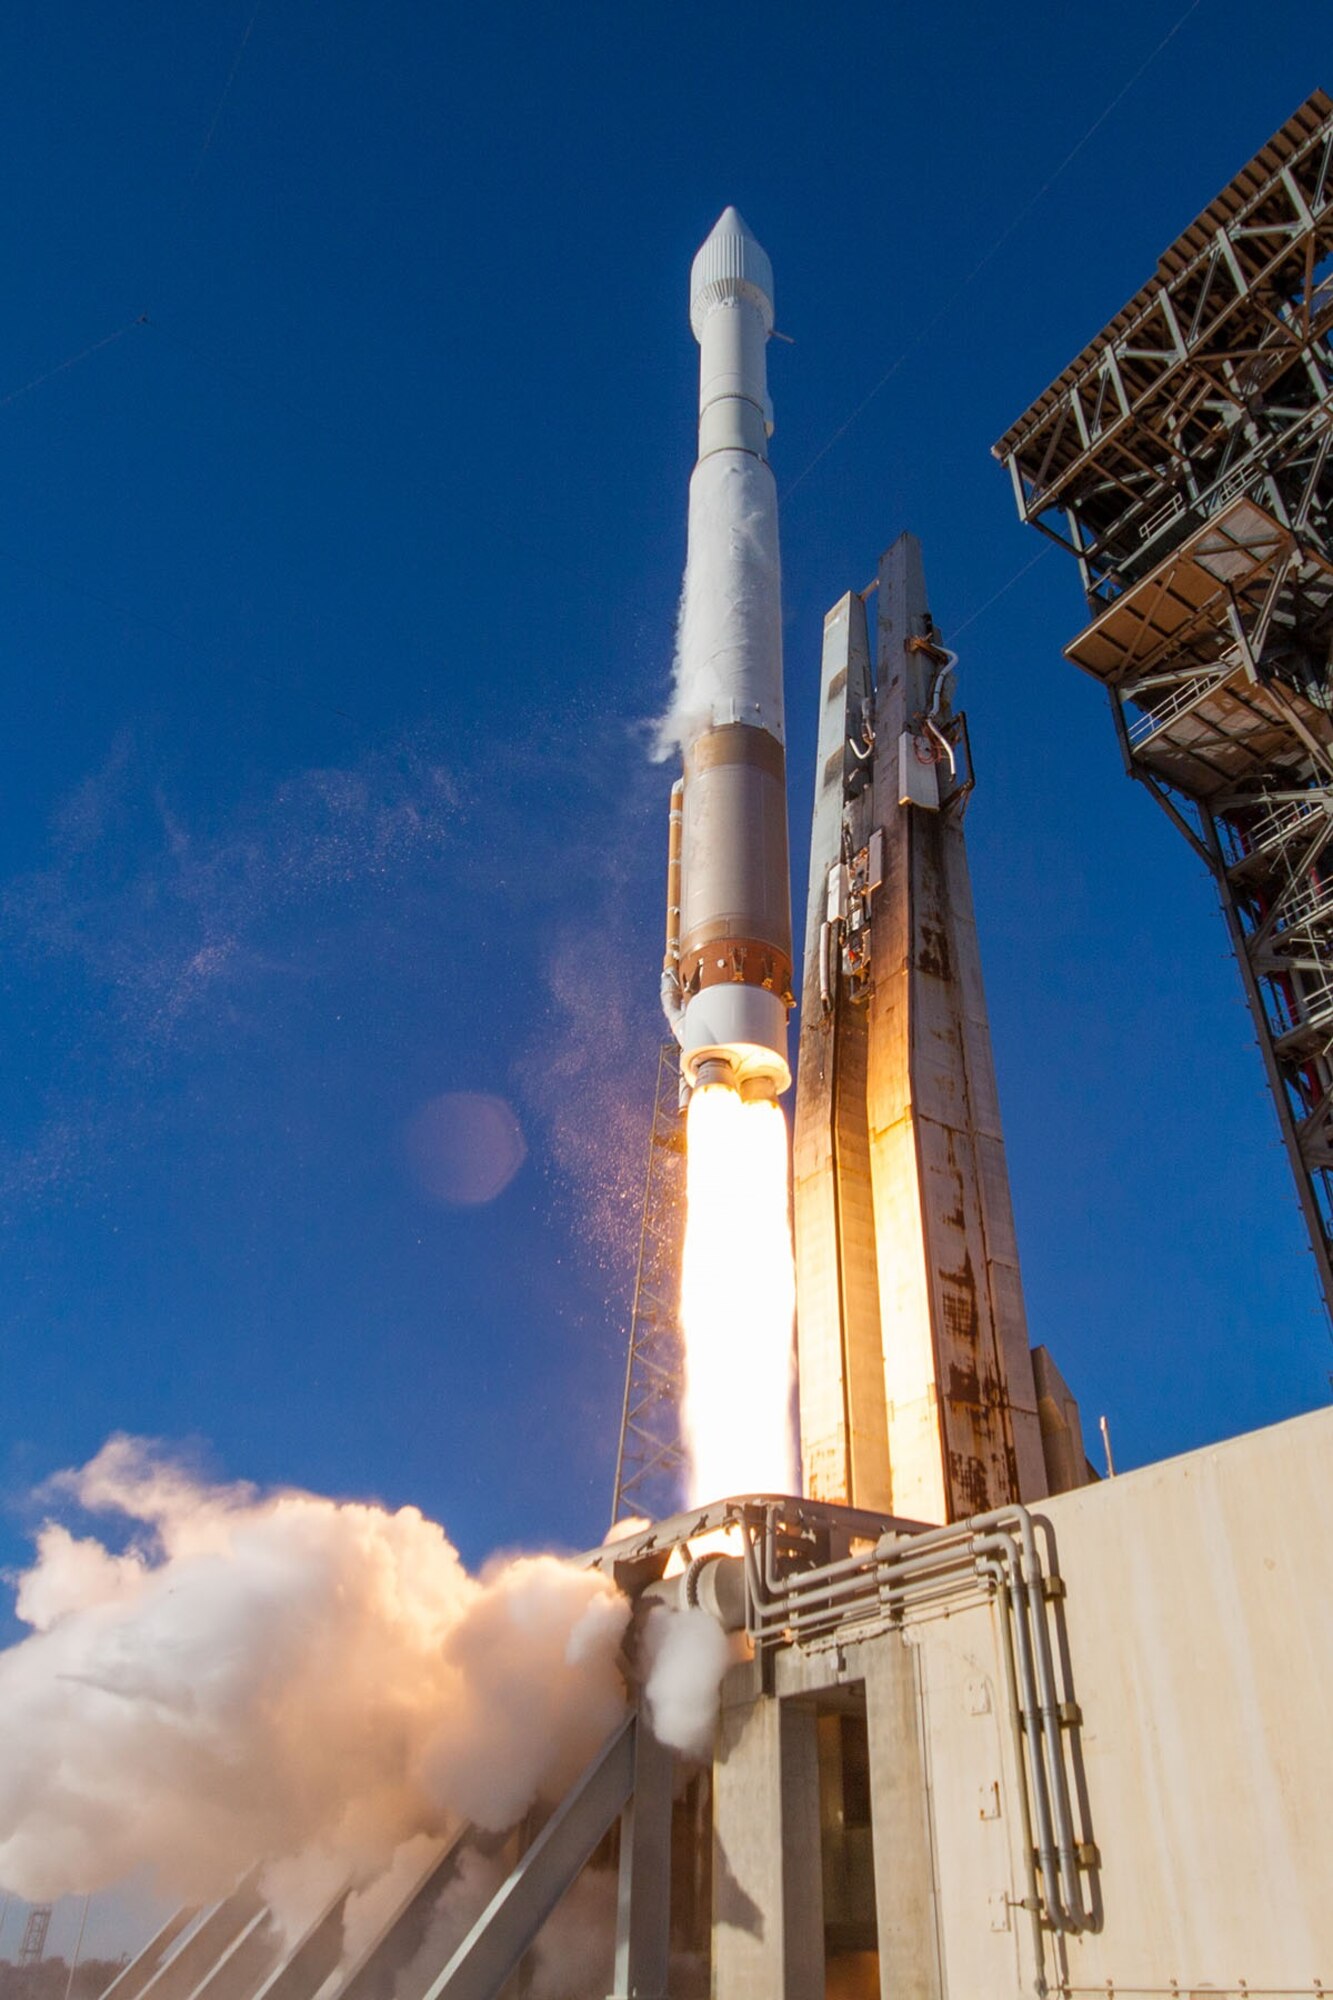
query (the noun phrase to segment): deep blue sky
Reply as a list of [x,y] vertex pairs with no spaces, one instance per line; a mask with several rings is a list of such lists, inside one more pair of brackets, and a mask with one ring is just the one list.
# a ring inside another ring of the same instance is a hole
[[[968,820],[1031,1321],[1128,1465],[1309,1408],[1327,1398],[1331,1353],[1262,1075],[1208,881],[1144,794],[1124,780],[1102,696],[1059,657],[1082,616],[1073,566],[1051,554],[995,598],[1040,546],[1019,524],[989,444],[1150,271],[1156,255],[1329,70],[1326,5],[1200,0],[1156,56],[1177,5],[1035,6],[305,6],[278,0],[103,7],[51,1],[8,10],[0,66],[0,461],[2,1137],[5,1560],[21,1556],[28,1488],[117,1429],[200,1441],[226,1474],[422,1504],[475,1556],[497,1543],[591,1540],[604,1525],[615,1438],[642,1136],[652,1086],[666,781],[644,758],[642,725],[666,691],[695,427],[687,265],[720,208],[736,201],[773,256],[784,345],[771,355],[783,524],[794,844],[803,867],[822,612],[905,526],[923,538],[937,622],[956,633],[981,783]],[[415,1183],[405,1132],[425,1101],[450,1090],[503,1095],[524,1127],[528,1163],[489,1207],[441,1208]],[[902,354],[903,365],[806,475],[837,429]]]

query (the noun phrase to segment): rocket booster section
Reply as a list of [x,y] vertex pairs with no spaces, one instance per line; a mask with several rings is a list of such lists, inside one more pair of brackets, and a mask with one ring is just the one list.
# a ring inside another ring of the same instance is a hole
[[772,425],[766,380],[766,344],[774,324],[770,261],[734,208],[727,209],[696,256],[691,273],[691,324],[701,351],[699,453],[690,486],[687,566],[679,634],[675,701],[668,727],[683,751],[683,787],[672,808],[679,811],[679,915],[670,910],[663,1003],[679,1040],[685,1081],[729,1083],[748,1096],[776,1095],[788,1088],[787,1027],[792,969],[783,711],[780,584],[776,490],[766,451]]

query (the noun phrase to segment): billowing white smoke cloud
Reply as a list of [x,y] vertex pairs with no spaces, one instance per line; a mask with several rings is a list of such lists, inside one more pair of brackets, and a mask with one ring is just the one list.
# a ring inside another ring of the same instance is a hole
[[120,1437],[57,1485],[86,1509],[138,1523],[129,1551],[117,1554],[53,1521],[40,1531],[35,1565],[18,1580],[17,1611],[34,1633],[0,1655],[0,1885],[31,1900],[99,1889],[145,1867],[165,1891],[196,1900],[224,1892],[255,1859],[269,1859],[271,1879],[374,1877],[406,1841],[469,1820],[496,1831],[514,1823],[536,1798],[557,1798],[612,1728],[626,1698],[617,1660],[629,1607],[604,1578],[549,1557],[519,1558],[473,1578],[442,1531],[414,1509],[336,1502],[310,1494],[203,1485],[143,1442]]
[[692,1757],[703,1758],[710,1753],[717,1721],[721,1683],[728,1666],[739,1656],[736,1642],[726,1634],[710,1613],[697,1607],[673,1611],[659,1608],[650,1618],[646,1642],[651,1663],[644,1689],[655,1735],[663,1743]]

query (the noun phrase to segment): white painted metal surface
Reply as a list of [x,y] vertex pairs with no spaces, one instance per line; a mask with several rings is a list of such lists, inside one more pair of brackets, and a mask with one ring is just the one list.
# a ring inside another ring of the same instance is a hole
[[1051,1612],[1065,1639],[1074,1711],[1064,1729],[1089,1865],[1083,1874],[1094,1926],[1062,1940],[1035,1930],[1027,1909],[1025,1800],[1007,1702],[996,1605],[979,1603],[908,1627],[919,1692],[944,1993],[951,2000],[1031,1995],[1041,1968],[1053,1994],[1333,1991],[1333,1828],[1326,1801],[1333,1760],[1333,1556],[1333,1411],[1324,1411],[1040,1502],[1065,1588]]
[[784,752],[780,583],[776,489],[766,454],[772,419],[766,381],[766,345],[773,326],[772,276],[768,258],[734,208],[727,209],[700,250],[691,272],[691,323],[700,347],[699,455],[690,486],[688,556],[679,630],[675,698],[662,735],[683,752],[684,772],[679,960],[673,992],[669,967],[663,992],[689,1082],[704,1061],[721,1062],[738,1086],[779,1093],[790,1084],[786,1024],[790,998],[791,951]]

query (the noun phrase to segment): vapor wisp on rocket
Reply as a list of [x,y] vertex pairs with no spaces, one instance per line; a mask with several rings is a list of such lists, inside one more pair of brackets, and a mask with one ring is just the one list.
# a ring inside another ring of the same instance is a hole
[[787,1027],[792,972],[783,710],[780,585],[776,490],[766,451],[773,420],[766,381],[766,348],[774,323],[770,261],[734,207],[726,209],[692,262],[690,321],[701,351],[698,458],[690,483],[687,564],[678,643],[676,697],[666,730],[683,751],[683,775],[673,790],[663,1005],[681,1047],[682,1074],[689,1085],[729,1084],[746,1097],[776,1096],[788,1087]]

